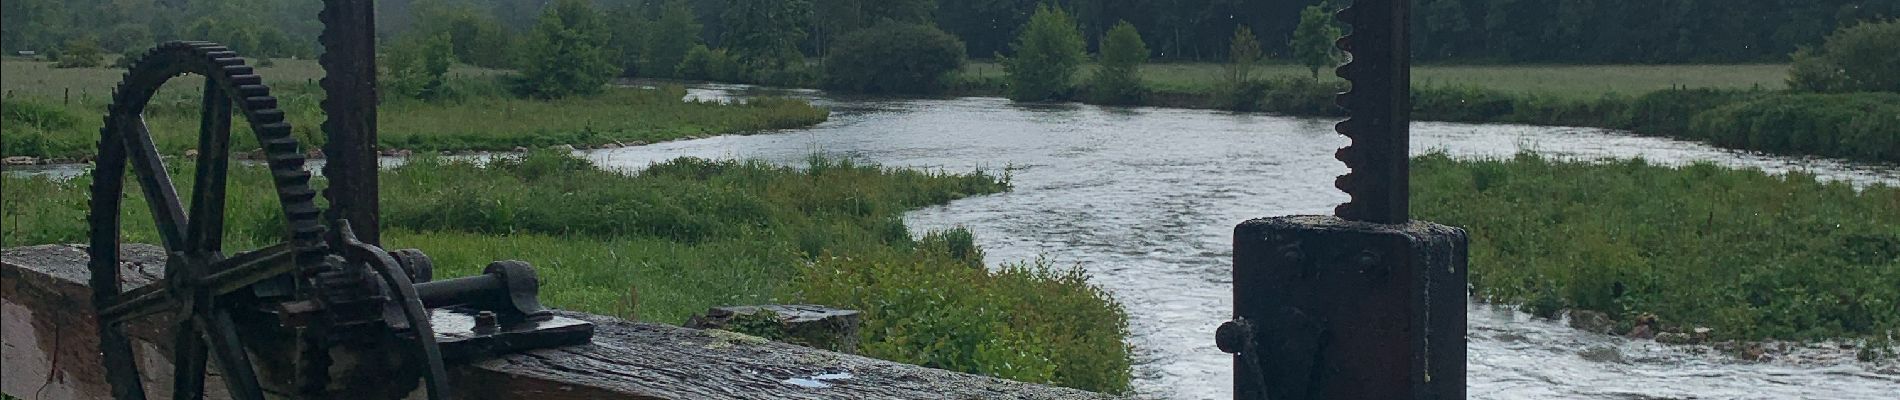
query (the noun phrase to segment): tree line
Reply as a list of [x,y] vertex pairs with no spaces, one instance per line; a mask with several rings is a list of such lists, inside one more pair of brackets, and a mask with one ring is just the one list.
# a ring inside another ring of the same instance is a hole
[[[1900,17],[1900,0],[1414,0],[1415,56],[1422,61],[1457,62],[1619,63],[1780,62],[1801,47],[1818,45],[1829,32],[1859,23]],[[1231,35],[1240,26],[1258,34],[1267,57],[1291,57],[1290,43],[1305,7],[1334,0],[758,0],[682,0],[697,22],[697,42],[737,52],[760,50],[726,43],[730,40],[745,41],[746,26],[728,26],[728,12],[736,3],[756,10],[774,6],[797,25],[798,35],[789,44],[805,55],[823,56],[842,36],[887,19],[930,22],[963,42],[970,57],[987,58],[1004,53],[1040,4],[1051,4],[1073,16],[1090,50],[1095,52],[1111,28],[1124,21],[1145,35],[1151,56],[1159,60],[1225,60]],[[0,44],[6,51],[51,49],[76,40],[92,40],[115,53],[174,37],[222,41],[249,54],[268,56],[309,56],[316,51],[318,0],[9,0],[1,4]],[[379,0],[380,35],[388,39],[432,24],[430,9],[473,10],[508,32],[528,33],[550,0]],[[592,0],[593,7],[610,12],[609,26],[633,24],[627,16],[656,16],[671,0]]]

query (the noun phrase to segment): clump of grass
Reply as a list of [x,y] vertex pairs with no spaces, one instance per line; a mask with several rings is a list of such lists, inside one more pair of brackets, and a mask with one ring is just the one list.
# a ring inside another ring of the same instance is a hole
[[1881,337],[1900,328],[1900,229],[1900,189],[1876,186],[1862,189],[1797,173],[1777,177],[1753,170],[1735,170],[1704,164],[1676,167],[1655,166],[1639,160],[1602,163],[1561,162],[1525,154],[1509,160],[1459,161],[1438,153],[1416,159],[1414,202],[1419,218],[1467,228],[1471,234],[1471,279],[1475,294],[1492,301],[1533,305],[1547,309],[1571,308],[1601,311],[1626,319],[1645,314],[1657,315],[1667,326],[1713,328],[1718,339],[1801,339]]
[[968,261],[926,249],[910,253],[884,252],[822,258],[802,269],[797,289],[809,301],[861,309],[866,315],[861,348],[866,355],[937,368],[1113,393],[1127,391],[1130,377],[1130,350],[1123,340],[1127,333],[1126,312],[1105,291],[1089,283],[1081,269],[1057,267],[1044,260],[1004,265],[995,271],[969,267]]

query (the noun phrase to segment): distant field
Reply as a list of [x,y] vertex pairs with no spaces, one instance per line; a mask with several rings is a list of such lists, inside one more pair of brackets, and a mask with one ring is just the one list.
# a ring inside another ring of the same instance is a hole
[[[1594,98],[1609,93],[1635,95],[1676,86],[1696,88],[1751,88],[1784,89],[1788,65],[1765,64],[1761,65],[1612,65],[1590,66],[1552,65],[1498,66],[1421,66],[1414,69],[1413,83],[1420,85],[1467,85],[1513,92],[1524,92],[1573,98]],[[1211,63],[1166,63],[1144,66],[1143,71],[1147,81],[1159,88],[1194,90],[1210,89],[1218,85],[1224,65]],[[1291,65],[1267,65],[1260,67],[1255,76],[1272,77],[1309,77],[1307,68]],[[1001,77],[1004,71],[998,63],[981,62],[968,64],[964,72],[979,77]],[[1321,72],[1322,79],[1337,80],[1329,69]]]
[[[495,75],[501,71],[459,67],[451,71],[447,89],[459,97],[435,102],[385,95],[380,106],[380,144],[383,148],[422,151],[505,151],[519,147],[536,148],[565,144],[581,147],[620,142],[655,142],[701,135],[736,134],[809,126],[826,120],[828,111],[798,100],[758,99],[740,105],[682,101],[686,89],[672,85],[652,90],[617,88],[600,94],[543,101],[515,98],[499,80],[470,78]],[[5,135],[0,137],[0,155],[73,160],[93,153],[102,115],[121,74],[119,68],[54,69],[46,62],[8,60],[0,63],[4,69]],[[309,147],[323,144],[317,131],[323,114],[318,105],[323,93],[314,83],[322,74],[314,61],[280,60],[276,66],[259,70],[298,135]],[[167,83],[144,114],[162,154],[183,154],[197,146],[201,79],[191,75]],[[237,134],[232,147],[240,150],[255,148],[254,138]]]
[[[0,81],[0,91],[7,96],[31,96],[61,100],[70,93],[75,103],[83,103],[86,98],[103,99],[110,96],[112,87],[119,83],[125,70],[121,68],[75,68],[65,69],[53,68],[51,62],[22,60],[18,58],[6,58],[0,61],[0,72],[5,78]],[[274,87],[301,85],[314,82],[324,75],[315,60],[274,59],[275,66],[257,68],[258,74],[264,78],[265,83]],[[496,74],[500,71],[458,65],[450,74],[470,77]],[[182,88],[198,88],[197,84],[188,84],[200,78],[184,77],[188,79],[167,84],[167,91]],[[256,66],[257,60],[250,60],[250,64]]]

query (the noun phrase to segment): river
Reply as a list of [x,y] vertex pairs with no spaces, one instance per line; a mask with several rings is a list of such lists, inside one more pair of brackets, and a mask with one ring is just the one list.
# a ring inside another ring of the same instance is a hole
[[[1199,110],[1101,107],[1072,104],[1016,104],[997,98],[900,99],[833,96],[814,91],[774,92],[807,98],[834,110],[830,121],[813,128],[750,136],[726,136],[583,153],[601,165],[635,171],[651,163],[682,156],[758,159],[799,166],[812,153],[847,157],[885,165],[962,172],[978,168],[1011,173],[1015,191],[971,198],[908,213],[905,220],[915,232],[961,226],[972,229],[992,264],[1044,257],[1083,268],[1127,307],[1136,357],[1136,389],[1144,398],[1231,399],[1231,357],[1214,348],[1212,331],[1231,313],[1231,228],[1248,218],[1325,213],[1346,198],[1330,185],[1345,169],[1331,155],[1347,141],[1332,131],[1332,120]],[[1474,303],[1468,306],[1469,389],[1472,399],[1900,399],[1900,363],[1856,363],[1851,352],[1826,344],[1796,350],[1768,362],[1742,362],[1698,346],[1673,346],[1582,332],[1509,309]],[[1414,153],[1440,151],[1463,157],[1507,157],[1527,151],[1565,159],[1644,158],[1659,165],[1705,162],[1777,172],[1802,171],[1859,185],[1900,183],[1900,168],[1752,154],[1601,129],[1484,124],[1415,123],[1412,140]],[[755,88],[702,84],[689,91],[695,99],[731,99],[753,95]]]

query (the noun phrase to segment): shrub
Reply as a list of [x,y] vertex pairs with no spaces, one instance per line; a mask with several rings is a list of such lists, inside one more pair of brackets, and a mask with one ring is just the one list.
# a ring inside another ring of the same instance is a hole
[[1467,86],[1433,86],[1429,87],[1415,87],[1411,94],[1415,118],[1422,120],[1486,122],[1502,120],[1516,111],[1517,99],[1513,96],[1499,91]]
[[1757,96],[1759,93],[1732,90],[1698,88],[1700,89],[1674,89],[1651,92],[1638,97],[1630,107],[1627,127],[1639,133],[1682,137],[1691,137],[1689,127],[1691,121],[1696,114]]
[[55,65],[56,68],[96,68],[104,65],[104,49],[99,46],[96,41],[89,38],[79,38],[67,42]]
[[1015,54],[1001,60],[1008,78],[1008,97],[1017,101],[1038,101],[1066,98],[1071,91],[1076,73],[1087,58],[1084,42],[1076,21],[1061,9],[1042,4],[1037,9],[1012,45]]
[[1108,31],[1100,46],[1100,66],[1089,80],[1089,92],[1092,102],[1103,104],[1120,104],[1125,105],[1140,104],[1146,92],[1140,73],[1140,67],[1149,59],[1149,51],[1136,28],[1124,20]]
[[1695,115],[1690,127],[1691,134],[1720,146],[1780,153],[1810,154],[1889,162],[1900,161],[1900,94],[1884,93],[1861,93],[1857,94],[1790,94],[1774,95],[1727,105]]
[[965,44],[955,37],[933,26],[921,24],[886,23],[853,32],[838,38],[825,62],[826,86],[830,88],[873,93],[935,93],[943,91],[948,85],[949,75],[959,70],[965,61]]
[[1788,85],[1798,90],[1823,92],[1883,91],[1900,93],[1900,19],[1884,22],[1866,23],[1844,28],[1831,35],[1819,49],[1802,49],[1795,54]]
[[681,78],[688,79],[716,81],[737,81],[741,79],[741,67],[737,60],[723,49],[713,50],[703,45],[696,45],[688,51],[676,69],[676,75]]
[[131,68],[135,62],[141,59],[150,49],[148,48],[135,48],[127,48],[112,64],[113,68],[127,69]]
[[1239,87],[1252,79],[1251,76],[1256,64],[1262,59],[1260,43],[1250,28],[1241,23],[1236,29],[1234,36],[1230,41],[1229,61],[1224,67],[1223,81],[1226,87],[1233,88]]
[[546,8],[535,27],[528,51],[533,62],[526,63],[516,87],[523,96],[539,98],[556,98],[579,94],[592,94],[601,91],[603,85],[617,73],[607,43],[610,37],[601,15],[584,0],[559,0]]
[[1289,45],[1295,57],[1305,66],[1309,68],[1313,79],[1318,81],[1320,69],[1337,65],[1343,56],[1342,52],[1336,48],[1334,43],[1341,35],[1342,31],[1332,13],[1327,10],[1327,6],[1317,4],[1305,8],[1300,15],[1300,20]]
[[428,100],[438,99],[444,96],[445,77],[455,60],[449,34],[432,35],[415,35],[399,40],[385,52],[384,73],[384,86],[389,92],[400,96]]

